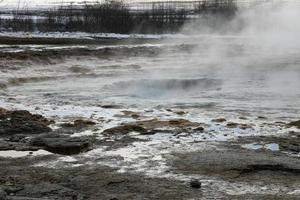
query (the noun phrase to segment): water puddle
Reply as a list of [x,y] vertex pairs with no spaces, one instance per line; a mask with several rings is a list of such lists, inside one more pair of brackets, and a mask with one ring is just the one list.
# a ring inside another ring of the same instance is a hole
[[240,145],[244,148],[254,150],[264,149],[274,151],[278,151],[280,150],[279,145],[275,143],[265,144],[259,144],[251,143],[253,144],[248,144]]
[[30,156],[39,156],[50,155],[53,154],[49,152],[44,150],[32,151],[20,151],[12,150],[8,150],[6,151],[0,151],[0,157],[15,158]]

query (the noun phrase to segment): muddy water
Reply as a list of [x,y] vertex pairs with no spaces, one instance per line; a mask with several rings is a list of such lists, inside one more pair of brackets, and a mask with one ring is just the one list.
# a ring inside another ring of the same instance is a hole
[[[29,45],[1,46],[0,79],[0,106],[13,109],[25,109],[52,118],[57,122],[52,128],[56,128],[57,124],[81,117],[92,119],[97,123],[97,129],[74,133],[74,137],[85,135],[94,135],[98,141],[107,140],[102,133],[103,130],[125,123],[140,120],[158,119],[162,120],[183,118],[195,122],[202,123],[205,129],[204,133],[181,133],[176,135],[161,133],[146,136],[132,133],[132,137],[139,140],[131,144],[114,148],[107,146],[101,147],[74,157],[64,157],[49,163],[38,163],[37,166],[57,167],[77,165],[105,165],[118,168],[120,172],[141,173],[146,176],[163,177],[185,181],[190,180],[191,176],[184,173],[170,171],[170,167],[167,163],[171,154],[175,152],[183,152],[219,149],[218,145],[246,136],[273,135],[282,135],[294,129],[286,129],[275,123],[279,121],[283,123],[296,120],[300,113],[300,48],[292,46],[274,50],[274,46],[263,46],[248,38],[235,36],[204,36],[191,39],[181,38],[146,44],[84,45]],[[212,180],[205,176],[204,181],[209,193],[213,192],[218,196],[222,196],[223,191],[228,194],[276,194],[280,191],[293,192],[295,188],[267,185],[265,190],[257,190],[261,186],[239,183],[228,186],[226,182]],[[231,127],[211,120],[223,117],[229,122],[248,124],[247,128]],[[138,113],[139,120],[124,115],[124,111]],[[256,149],[248,145],[246,149]]]

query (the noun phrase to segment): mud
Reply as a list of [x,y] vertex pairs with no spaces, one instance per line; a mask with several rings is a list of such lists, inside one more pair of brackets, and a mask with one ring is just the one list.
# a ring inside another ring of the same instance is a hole
[[[172,163],[176,170],[186,173],[218,176],[226,180],[245,181],[247,182],[252,181],[264,182],[265,184],[278,182],[279,183],[286,183],[297,184],[299,183],[300,169],[300,163],[299,159],[286,157],[286,156],[270,152],[261,152],[244,150],[225,149],[221,151],[210,151],[196,152],[184,154],[175,154],[175,159]],[[290,178],[281,180],[286,174]]]
[[287,153],[296,154],[296,155],[300,153],[300,133],[295,131],[290,131],[285,134],[286,135],[276,136],[254,137],[248,137],[240,138],[237,143],[242,144],[252,144],[261,145],[262,147],[258,149],[263,149],[264,144],[265,145],[272,144],[276,144],[278,147],[278,151],[282,151]]
[[192,122],[188,120],[184,119],[178,119],[166,120],[150,119],[152,120],[137,121],[133,123],[132,123],[147,129],[150,130],[158,129],[163,128],[179,128],[183,129],[197,127],[201,125],[200,123]]
[[[269,186],[271,191],[272,185],[276,185],[282,187],[288,186],[290,188],[298,189],[300,177],[300,163],[298,158],[288,157],[284,154],[265,151],[256,151],[237,149],[227,146],[224,149],[215,151],[206,151],[186,153],[182,154],[179,153],[174,155],[169,161],[173,171],[195,176],[197,175],[204,176],[215,177],[233,184],[236,183],[249,183],[258,187]],[[270,195],[268,198],[268,195],[249,195],[249,199],[271,199],[282,198],[284,194],[284,199],[297,199],[299,195],[289,195],[283,192],[281,195]],[[239,198],[236,195],[235,198]],[[247,195],[243,196],[246,198]]]
[[14,111],[5,111],[3,108],[0,114],[0,135],[9,135],[21,133],[26,133],[35,134],[52,131],[51,130],[48,126],[51,122],[47,119],[40,115],[34,115],[30,113],[27,111],[22,110]]
[[81,137],[76,137],[72,138],[67,134],[72,134],[76,128],[76,130],[95,125],[95,123],[91,121],[80,120],[76,120],[71,124],[65,124],[66,129],[59,129],[55,131],[48,127],[53,121],[47,119],[41,115],[33,114],[27,111],[21,110],[9,111],[5,109],[1,108],[0,113],[0,134],[3,138],[0,142],[0,149],[2,150],[35,151],[41,149],[43,149],[53,153],[68,155],[73,154],[77,154],[84,151],[87,151],[91,145],[91,141],[87,138]]
[[[29,132],[14,134],[9,137],[4,134],[0,143],[0,150],[36,151],[42,149],[54,154],[39,156],[28,156],[17,158],[10,158],[0,157],[0,194],[7,199],[18,200],[56,199],[61,200],[70,199],[111,199],[150,200],[154,199],[163,200],[202,199],[275,199],[298,199],[297,193],[300,177],[300,162],[297,157],[287,156],[284,148],[279,151],[244,149],[241,144],[252,142],[284,142],[288,147],[292,147],[298,136],[298,132],[289,132],[289,135],[282,138],[270,137],[245,137],[222,143],[211,144],[216,147],[193,151],[173,151],[162,155],[169,170],[164,172],[167,177],[150,176],[142,172],[121,172],[118,166],[113,167],[104,163],[110,160],[126,163],[126,158],[118,155],[107,157],[93,157],[89,153],[101,148],[106,152],[113,152],[140,144],[148,145],[149,139],[143,139],[136,136],[149,136],[154,137],[158,134],[175,135],[185,133],[190,133],[179,137],[184,141],[191,134],[201,134],[206,132],[209,125],[190,121],[182,118],[165,120],[155,119],[146,120],[132,119],[137,121],[125,123],[101,131],[102,139],[94,135],[89,136],[71,137],[75,131],[94,130],[99,124],[93,121],[81,118],[75,118],[68,123],[58,124],[59,128],[43,134],[33,134]],[[30,120],[47,126],[54,123],[42,116],[33,114],[26,111],[11,111],[1,108],[0,113],[5,120],[8,116],[12,119],[26,116]],[[249,188],[267,187],[269,191],[240,192]],[[128,117],[136,113],[132,111],[119,111]],[[227,191],[234,190],[239,192],[222,192],[224,183]],[[131,152],[132,156],[136,156],[136,152]],[[67,162],[59,164],[63,159]],[[51,167],[51,163],[58,164]],[[225,120],[217,120],[216,123],[220,122]],[[171,110],[168,112],[180,112]],[[140,163],[145,161],[141,158]]]
[[109,128],[111,129],[106,129],[106,130],[102,132],[107,135],[114,135],[119,134],[123,135],[127,134],[131,132],[137,132],[142,134],[146,134],[147,132],[147,130],[146,129],[142,127],[137,125],[132,125],[128,124],[126,125],[122,125],[117,127]]
[[60,125],[61,127],[66,128],[81,129],[82,129],[94,126],[96,125],[96,123],[90,120],[78,119],[70,123],[64,123]]
[[[97,200],[101,199],[105,200],[116,199],[123,200],[127,199],[133,200],[144,199],[175,200],[186,199],[197,196],[201,197],[201,190],[194,189],[182,182],[169,180],[161,178],[151,178],[138,175],[124,173],[120,174],[113,168],[97,166],[98,167],[81,167],[54,169],[50,169],[30,166],[35,162],[42,161],[38,158],[26,159],[0,159],[0,178],[1,176],[0,186],[8,195],[8,199],[29,199],[33,198],[40,199],[57,199],[61,200],[86,199]],[[42,158],[43,162],[49,158]],[[10,168],[4,167],[5,166],[10,166]]]

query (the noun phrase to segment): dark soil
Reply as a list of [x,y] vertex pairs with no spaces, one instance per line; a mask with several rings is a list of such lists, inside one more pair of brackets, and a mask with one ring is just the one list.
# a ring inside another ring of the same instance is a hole
[[226,180],[233,181],[256,182],[262,182],[266,184],[272,183],[283,184],[300,184],[300,160],[297,158],[289,157],[285,155],[278,153],[259,151],[255,151],[239,149],[228,149],[226,150],[221,150],[197,152],[181,154],[175,154],[175,159],[170,161],[170,165],[173,166],[174,170],[186,174],[199,174],[219,177]]
[[126,200],[138,200],[142,199],[149,200],[177,200],[188,199],[196,196],[201,197],[201,190],[194,190],[187,185],[185,183],[161,178],[149,178],[142,175],[126,174],[118,174],[115,169],[101,166],[87,167],[88,166],[80,167],[55,169],[51,169],[39,167],[32,167],[31,164],[38,160],[18,159],[0,159],[0,187],[9,195],[9,199],[21,199],[25,200],[29,198],[59,200],[79,200],[83,199],[94,200],[108,200],[113,199]]
[[32,114],[27,111],[22,110],[12,111],[5,111],[3,108],[0,114],[0,135],[4,135],[23,134],[28,134],[26,133],[35,134],[47,132],[50,132],[51,130],[48,126],[51,122],[47,119],[40,115]]

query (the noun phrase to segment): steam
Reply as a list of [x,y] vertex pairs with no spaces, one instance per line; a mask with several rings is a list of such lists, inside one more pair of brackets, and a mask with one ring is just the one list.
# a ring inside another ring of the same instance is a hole
[[[298,109],[299,105],[295,99],[300,98],[300,41],[299,37],[300,33],[300,28],[299,24],[300,14],[299,4],[286,2],[282,3],[266,3],[250,8],[240,8],[234,17],[225,19],[221,17],[213,17],[212,21],[207,21],[207,19],[201,19],[185,26],[182,31],[183,35],[188,35],[188,37],[183,38],[181,43],[194,46],[193,50],[187,54],[177,55],[172,62],[162,64],[161,67],[168,69],[167,73],[163,73],[162,70],[158,73],[152,72],[153,78],[174,78],[174,76],[185,79],[192,78],[196,79],[203,78],[218,80],[222,82],[222,86],[213,91],[206,90],[202,88],[193,88],[193,92],[198,93],[199,100],[204,96],[212,99],[223,97],[228,99],[232,102],[244,104],[239,100],[257,107],[270,105],[277,107],[284,108],[293,106]],[[177,94],[180,98],[186,96],[180,90]]]
[[233,23],[235,23],[238,21],[245,21],[245,26],[239,34],[247,36],[251,36],[260,40],[256,41],[259,42],[265,46],[280,47],[288,48],[294,46],[298,47],[300,44],[298,37],[300,33],[300,26],[297,25],[300,14],[299,5],[291,3],[278,3],[274,4],[270,3],[271,4],[262,5],[254,9],[250,9],[249,11],[242,12]]
[[[300,4],[295,2],[280,2],[278,3],[263,3],[251,8],[241,8],[237,11],[236,16],[231,18],[222,16],[217,17],[201,18],[197,21],[185,26],[182,31],[184,34],[199,35],[207,34],[207,35],[243,37],[246,44],[251,43],[262,46],[271,47],[269,46],[278,47],[298,47],[300,44],[299,36],[300,32],[300,26],[298,25],[300,17]],[[278,49],[272,49],[277,51]]]

